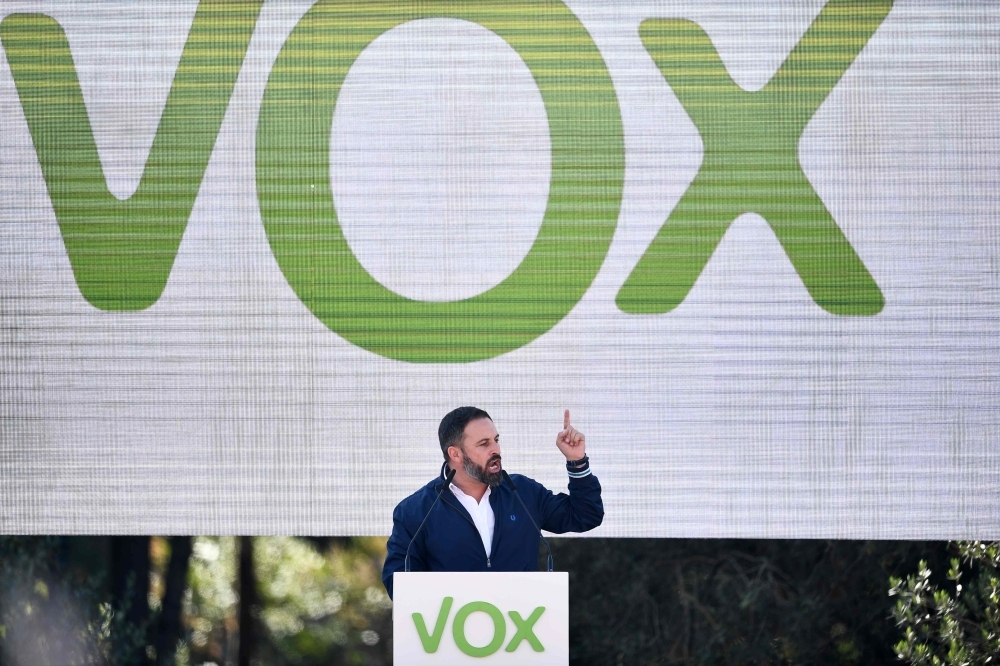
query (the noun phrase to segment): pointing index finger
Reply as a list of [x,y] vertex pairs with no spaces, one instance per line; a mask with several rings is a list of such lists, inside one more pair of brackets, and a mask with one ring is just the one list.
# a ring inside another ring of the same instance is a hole
[[570,426],[570,412],[567,408],[564,413],[564,430],[569,428]]

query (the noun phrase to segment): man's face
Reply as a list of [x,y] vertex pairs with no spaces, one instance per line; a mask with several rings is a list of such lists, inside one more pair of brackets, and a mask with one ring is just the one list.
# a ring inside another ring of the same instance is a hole
[[501,471],[502,467],[499,443],[499,435],[492,421],[486,417],[468,422],[464,430],[464,435],[460,452],[464,471],[472,478],[491,487],[497,487],[502,481]]

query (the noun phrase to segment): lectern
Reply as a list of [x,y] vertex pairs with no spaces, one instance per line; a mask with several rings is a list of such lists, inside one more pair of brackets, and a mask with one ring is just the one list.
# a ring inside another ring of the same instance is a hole
[[568,574],[564,572],[515,572],[458,573],[396,572],[393,576],[393,653],[395,666],[422,666],[459,664],[568,666]]

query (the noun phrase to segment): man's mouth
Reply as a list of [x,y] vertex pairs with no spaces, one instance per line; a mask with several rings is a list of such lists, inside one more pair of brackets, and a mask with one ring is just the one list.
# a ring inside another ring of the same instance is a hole
[[501,467],[501,459],[498,457],[489,461],[487,465],[487,471],[492,474],[500,473]]

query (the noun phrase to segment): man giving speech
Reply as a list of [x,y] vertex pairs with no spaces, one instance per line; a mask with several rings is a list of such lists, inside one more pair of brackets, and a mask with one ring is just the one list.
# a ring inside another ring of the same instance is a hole
[[585,436],[570,424],[570,413],[566,409],[562,431],[556,435],[556,445],[567,460],[569,494],[555,494],[530,478],[514,474],[504,479],[498,432],[489,414],[475,407],[460,407],[447,414],[440,423],[438,435],[445,461],[438,477],[398,504],[393,513],[393,530],[388,542],[382,580],[391,598],[393,591],[393,573],[403,569],[408,554],[410,571],[536,571],[540,536],[532,521],[551,533],[584,532],[600,525],[604,515],[600,484],[591,471],[585,449]]

